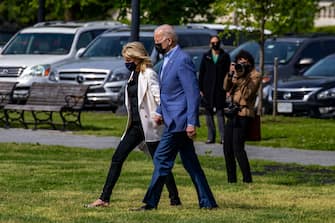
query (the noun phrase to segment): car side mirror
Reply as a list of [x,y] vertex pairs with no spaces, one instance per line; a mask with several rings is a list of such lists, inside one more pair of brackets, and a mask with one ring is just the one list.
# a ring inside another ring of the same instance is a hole
[[309,66],[313,64],[314,62],[315,61],[311,58],[302,58],[301,60],[300,58],[299,65],[300,67],[307,66]]
[[77,58],[81,57],[84,52],[86,48],[81,48],[77,51],[76,55],[76,59]]

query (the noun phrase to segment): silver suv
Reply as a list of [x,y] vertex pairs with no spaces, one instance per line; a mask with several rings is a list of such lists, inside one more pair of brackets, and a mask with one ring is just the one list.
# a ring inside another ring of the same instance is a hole
[[[122,88],[124,88],[125,84],[129,77],[129,72],[124,65],[121,53],[123,45],[127,43],[129,40],[130,33],[128,31],[120,32],[106,31],[93,41],[84,51],[80,50],[78,53],[78,57],[68,60],[62,65],[53,67],[49,79],[52,81],[67,83],[75,83],[89,85],[88,100],[87,107],[108,107],[114,110],[123,102]],[[154,45],[152,32],[140,32],[140,40],[149,52],[153,51]]]
[[114,28],[122,25],[121,23],[112,21],[99,21],[95,22],[78,23],[76,22],[47,22],[39,23],[33,26],[21,30],[12,37],[0,52],[0,81],[4,81],[17,82],[17,87],[15,88],[13,98],[18,101],[25,101],[28,95],[29,89],[33,82],[47,82],[51,67],[57,64],[61,64],[65,60],[75,56],[78,49],[85,47],[97,36],[108,29]]
[[[66,83],[72,83],[85,84],[90,86],[89,90],[87,107],[108,107],[112,110],[116,110],[118,106],[123,105],[124,101],[124,88],[128,79],[130,74],[124,65],[121,53],[123,45],[129,42],[130,34],[130,30],[120,30],[107,31],[90,43],[84,52],[78,52],[78,57],[67,61],[59,66],[53,67],[49,79],[55,81]],[[179,39],[179,43],[181,47],[205,45],[207,46],[211,35],[216,35],[215,31],[203,29],[190,29],[183,27],[176,27],[176,31]],[[147,51],[151,53],[151,58],[155,61],[159,58],[154,47],[153,31],[155,27],[142,27],[139,34],[140,40],[144,45]]]

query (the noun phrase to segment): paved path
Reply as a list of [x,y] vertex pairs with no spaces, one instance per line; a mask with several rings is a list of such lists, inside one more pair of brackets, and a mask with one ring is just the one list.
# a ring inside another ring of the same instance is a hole
[[[104,137],[76,135],[71,132],[65,132],[50,130],[13,129],[6,129],[0,128],[0,142],[34,143],[53,145],[62,145],[66,146],[87,148],[94,149],[98,149],[115,148],[119,141],[119,137]],[[308,165],[335,166],[335,152],[329,151],[316,151],[285,148],[278,148],[276,149],[267,147],[247,146],[246,150],[250,159],[268,160],[286,163],[294,163]],[[195,146],[198,154],[201,155],[223,156],[222,144],[212,144],[208,145],[201,142],[196,142]]]

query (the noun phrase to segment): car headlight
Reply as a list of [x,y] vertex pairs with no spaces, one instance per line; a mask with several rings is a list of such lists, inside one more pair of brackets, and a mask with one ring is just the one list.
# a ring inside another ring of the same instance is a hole
[[270,85],[265,85],[267,86],[263,87],[263,99],[267,99],[270,95],[271,94],[272,86]]
[[42,77],[44,76],[48,76],[50,72],[50,65],[46,64],[48,65],[37,65],[26,69],[24,73],[26,74],[24,75],[34,76],[38,76]]
[[52,81],[59,81],[59,76],[56,74],[58,73],[52,70],[49,75],[49,80]]
[[332,88],[322,91],[321,92],[317,94],[317,99],[323,100],[326,99],[335,99],[335,87],[333,88]]
[[109,77],[108,81],[111,82],[121,81],[128,80],[129,76],[129,73],[114,73]]

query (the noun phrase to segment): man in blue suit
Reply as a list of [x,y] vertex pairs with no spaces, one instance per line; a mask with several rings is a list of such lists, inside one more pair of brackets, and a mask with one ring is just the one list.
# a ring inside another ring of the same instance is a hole
[[218,207],[200,164],[194,149],[193,138],[196,134],[196,128],[199,124],[198,107],[199,109],[200,94],[194,65],[191,59],[186,53],[182,51],[177,43],[177,36],[172,26],[168,25],[162,25],[155,29],[154,36],[155,46],[158,52],[164,54],[164,61],[159,75],[160,81],[160,91],[161,103],[154,116],[154,121],[158,124],[164,123],[165,127],[163,133],[160,143],[154,155],[154,170],[151,182],[143,201],[146,205],[132,210],[151,210],[157,208],[166,177],[171,171],[178,152],[180,153],[180,157],[185,168],[191,177],[192,181],[196,188],[200,208],[210,209]]

